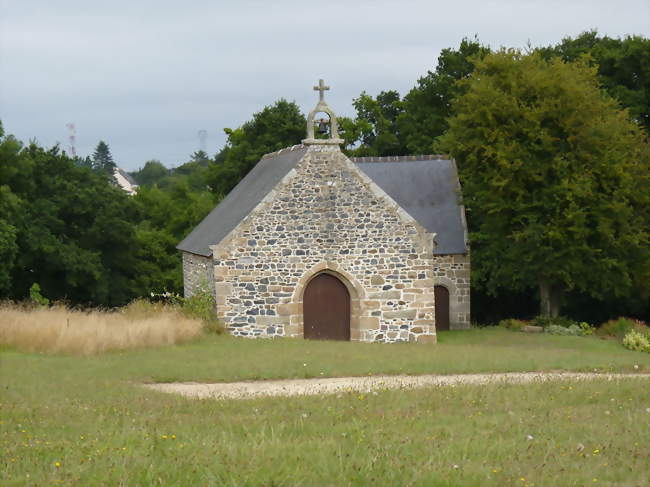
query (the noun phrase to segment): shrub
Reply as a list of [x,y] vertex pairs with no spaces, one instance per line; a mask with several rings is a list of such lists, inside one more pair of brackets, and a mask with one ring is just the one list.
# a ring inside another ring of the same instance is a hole
[[187,298],[181,298],[181,309],[182,313],[189,317],[202,320],[204,327],[204,331],[208,333],[222,334],[224,330],[223,324],[218,320],[216,310],[215,301],[212,292],[204,288]]
[[499,322],[498,326],[504,328],[514,331],[522,331],[523,327],[529,324],[528,322],[521,320],[511,318],[509,319],[504,319]]
[[642,321],[631,318],[623,317],[619,317],[619,318],[607,321],[600,326],[596,331],[597,334],[601,336],[609,336],[621,339],[631,331],[633,330],[643,334],[647,332],[648,326]]
[[623,346],[628,349],[635,351],[639,351],[646,352],[650,353],[650,334],[644,334],[640,332],[634,330],[630,330],[623,338]]
[[594,327],[593,327],[589,324],[585,322],[580,322],[578,326],[579,326],[581,331],[581,335],[584,336],[592,335],[594,332]]
[[536,317],[532,320],[531,324],[535,326],[540,326],[544,328],[551,326],[558,326],[568,328],[574,325],[579,327],[579,323],[567,317],[561,316],[554,317],[550,316],[540,316],[542,315]]
[[50,303],[49,299],[48,299],[41,294],[41,289],[39,283],[33,283],[29,290],[30,298],[32,303],[38,306],[48,306]]
[[544,332],[549,334],[569,336],[582,336],[583,334],[582,329],[577,325],[570,325],[569,327],[565,327],[560,325],[551,324],[544,328]]

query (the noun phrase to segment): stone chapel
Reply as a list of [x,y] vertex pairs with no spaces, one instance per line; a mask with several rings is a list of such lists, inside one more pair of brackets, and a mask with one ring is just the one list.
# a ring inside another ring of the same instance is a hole
[[[301,144],[266,155],[177,247],[182,252],[185,297],[206,286],[215,296],[218,315],[232,335],[250,337],[282,337],[389,342],[409,341],[436,343],[436,331],[470,327],[470,260],[464,209],[460,202],[460,188],[455,161],[442,156],[368,157],[349,159],[340,149],[336,116],[324,100],[324,91],[330,88],[319,82],[320,100],[307,118],[307,137]],[[320,113],[329,117],[324,139],[315,137],[316,115]]]

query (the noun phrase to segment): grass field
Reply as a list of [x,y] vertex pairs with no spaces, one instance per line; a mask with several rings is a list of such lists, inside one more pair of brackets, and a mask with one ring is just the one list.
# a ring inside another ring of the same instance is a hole
[[148,381],[225,381],[255,379],[405,373],[446,373],[551,370],[650,372],[650,354],[628,351],[612,340],[525,334],[492,329],[441,334],[439,345],[383,345],[352,343],[305,342],[296,340],[254,341],[214,335],[189,344],[111,353],[87,357],[23,353],[4,348],[0,355],[0,432],[2,455],[1,485],[482,485],[555,486],[588,485],[645,486],[650,484],[650,393],[647,379],[542,384],[474,386],[291,398],[263,398],[243,400],[193,400],[146,390],[137,384]]

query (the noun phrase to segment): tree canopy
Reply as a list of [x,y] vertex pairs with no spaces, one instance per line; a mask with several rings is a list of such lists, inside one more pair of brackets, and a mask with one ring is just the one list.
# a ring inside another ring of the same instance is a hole
[[454,102],[454,115],[448,119],[449,129],[441,143],[458,161],[471,232],[475,284],[494,294],[503,289],[516,290],[538,285],[544,312],[558,313],[560,291],[575,288],[601,299],[606,293],[621,296],[634,292],[648,293],[650,258],[649,212],[650,202],[650,153],[642,131],[600,88],[595,69],[583,62],[567,63],[557,58],[547,61],[538,53],[526,55],[514,50],[502,50],[477,61],[474,73],[461,84],[465,93]]
[[25,296],[33,283],[39,283],[45,295],[55,299],[67,299],[77,303],[99,303],[112,306],[123,303],[132,297],[130,282],[134,274],[136,264],[132,250],[136,245],[132,221],[133,208],[131,200],[120,190],[111,186],[105,178],[79,167],[56,147],[46,150],[33,143],[25,147],[10,136],[0,140],[0,179],[3,183],[0,195],[1,199],[0,234],[3,241],[2,250],[6,258],[0,268],[3,287],[9,296],[19,298]]
[[218,195],[225,195],[251,170],[264,154],[276,151],[286,147],[298,144],[305,138],[306,128],[306,118],[295,103],[281,99],[271,106],[267,106],[260,112],[254,114],[252,119],[236,129],[225,129],[227,136],[227,143],[221,156],[222,161],[211,163],[207,177],[207,181],[213,192]]
[[631,117],[644,126],[646,131],[650,132],[650,39],[639,36],[626,36],[622,38],[611,38],[607,36],[599,36],[596,30],[584,32],[575,38],[567,37],[555,46],[539,49],[543,56],[547,58],[558,56],[567,61],[575,61],[583,59],[597,69],[598,77],[603,86],[611,96],[619,101],[622,106],[629,109]]
[[[650,190],[647,134],[650,130],[650,40],[636,35],[615,39],[591,31],[547,47],[529,48],[531,55],[502,50],[495,53],[475,37],[463,39],[458,46],[442,50],[435,65],[403,96],[388,87],[375,95],[364,91],[353,101],[356,117],[339,119],[346,152],[354,156],[424,155],[448,149],[458,161],[472,240],[473,313],[483,322],[513,315],[531,316],[535,288],[541,288],[548,311],[556,311],[562,291],[568,312],[595,320],[629,312],[648,315]],[[299,143],[305,136],[306,119],[295,103],[281,100],[269,105],[236,129],[225,129],[228,141],[214,157],[198,150],[172,169],[153,159],[131,174],[141,187],[137,195],[129,197],[111,183],[115,163],[106,142],[100,141],[91,157],[69,159],[57,146],[47,150],[34,143],[24,145],[0,129],[0,298],[24,299],[33,283],[39,283],[46,297],[109,307],[152,292],[182,290],[181,258],[174,247],[254,166],[264,154]]]
[[100,141],[95,150],[92,159],[92,168],[97,172],[110,177],[114,174],[114,171],[117,166],[114,161],[108,145],[104,141]]

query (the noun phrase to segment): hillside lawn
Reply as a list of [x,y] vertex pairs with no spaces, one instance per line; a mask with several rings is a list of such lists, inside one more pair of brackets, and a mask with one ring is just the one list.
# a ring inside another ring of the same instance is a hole
[[392,345],[291,340],[250,340],[221,336],[208,336],[188,344],[83,357],[19,352],[5,347],[0,353],[0,485],[273,485],[572,486],[596,485],[639,486],[650,485],[650,383],[649,379],[603,380],[517,385],[464,386],[301,397],[234,400],[197,400],[146,390],[140,383],[178,381],[212,382],[280,378],[329,377],[376,374],[413,374],[564,370],[579,371],[650,372],[650,354],[629,351],[613,340],[517,333],[498,329],[440,333],[438,345],[398,344]]

